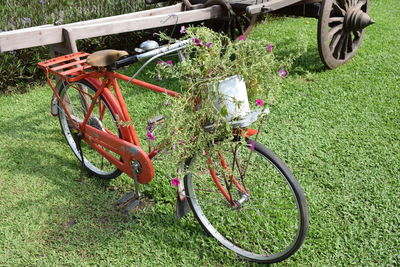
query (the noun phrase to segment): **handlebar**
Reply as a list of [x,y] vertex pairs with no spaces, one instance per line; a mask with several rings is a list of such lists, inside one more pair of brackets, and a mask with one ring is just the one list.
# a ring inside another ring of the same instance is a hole
[[154,57],[162,53],[166,54],[171,51],[171,52],[175,51],[180,48],[184,48],[192,42],[192,39],[186,39],[188,40],[178,41],[171,45],[165,45],[159,48],[146,52],[136,55],[132,56],[116,61],[115,66],[117,68],[119,68],[125,66]]
[[138,62],[137,56],[135,54],[134,56],[130,56],[123,59],[119,60],[115,62],[115,67],[118,68],[126,66],[132,64],[136,62]]

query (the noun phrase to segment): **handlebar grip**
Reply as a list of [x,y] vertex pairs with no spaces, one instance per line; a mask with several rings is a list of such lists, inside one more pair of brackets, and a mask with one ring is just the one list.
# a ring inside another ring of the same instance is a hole
[[138,60],[138,59],[136,55],[132,56],[119,60],[115,62],[115,67],[118,68],[126,66],[132,64],[139,61]]

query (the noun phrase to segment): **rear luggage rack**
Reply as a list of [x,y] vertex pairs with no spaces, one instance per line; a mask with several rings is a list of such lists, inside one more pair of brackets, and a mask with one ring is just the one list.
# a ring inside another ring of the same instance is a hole
[[91,54],[83,52],[79,52],[75,53],[62,56],[58,57],[38,63],[38,66],[42,69],[47,73],[52,73],[69,82],[73,82],[81,79],[86,75],[92,70],[94,70],[94,68],[86,63],[86,59]]

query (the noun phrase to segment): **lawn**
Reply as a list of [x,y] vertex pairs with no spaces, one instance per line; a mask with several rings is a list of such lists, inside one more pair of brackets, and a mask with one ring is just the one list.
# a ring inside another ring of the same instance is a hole
[[[335,70],[326,70],[318,57],[316,35],[316,20],[303,18],[272,18],[257,27],[250,37],[255,40],[265,40],[274,44],[274,52],[279,59],[292,61],[287,78],[282,80],[280,89],[275,95],[261,141],[282,158],[292,170],[304,189],[309,206],[310,220],[309,234],[302,248],[281,265],[313,265],[317,266],[358,265],[397,265],[400,261],[400,210],[399,197],[400,189],[400,57],[398,41],[400,34],[400,3],[396,0],[373,0],[370,15],[377,23],[368,28],[361,48],[353,60]],[[164,162],[156,163],[157,175],[153,182],[143,188],[153,205],[138,213],[124,215],[113,207],[115,202],[132,184],[125,174],[110,184],[86,176],[82,182],[78,181],[79,164],[69,149],[59,129],[58,121],[49,114],[51,91],[46,85],[36,85],[27,94],[0,95],[0,266],[49,266],[68,265],[143,266],[242,266],[249,265],[220,246],[203,231],[192,215],[180,220],[175,219],[174,189],[170,184],[171,166]],[[163,101],[155,95],[136,88],[125,86],[123,90],[143,140],[145,121],[158,110],[153,100]]]

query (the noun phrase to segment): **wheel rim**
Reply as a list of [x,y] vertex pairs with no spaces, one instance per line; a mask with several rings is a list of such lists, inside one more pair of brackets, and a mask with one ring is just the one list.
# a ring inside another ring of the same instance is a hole
[[[106,160],[103,156],[93,149],[83,140],[81,142],[81,148],[83,152],[84,160],[84,164],[91,172],[101,176],[112,176],[119,171],[112,163]],[[112,133],[119,137],[119,131],[114,117],[108,105],[104,101],[103,99],[99,98],[93,110],[92,115],[88,123],[95,128]],[[68,103],[68,108],[70,109],[70,113],[76,121],[83,121],[87,108],[91,103],[90,97],[86,96],[82,99],[82,93],[70,86],[61,92],[60,96],[64,101]],[[62,130],[68,143],[76,157],[81,161],[81,155],[76,144],[76,134],[70,123],[61,105],[59,105],[59,117]],[[81,90],[89,93],[93,96],[95,91],[85,84],[79,82],[72,84]],[[101,147],[118,158],[119,156],[103,147]],[[102,104],[104,108],[99,108]],[[84,104],[85,101],[88,104]],[[100,111],[101,109],[105,111]]]
[[352,58],[360,47],[362,40],[365,28],[375,22],[368,16],[369,0],[324,0],[320,9],[320,13],[318,25],[318,45],[321,58],[324,64],[331,69],[335,68],[343,64]]
[[[282,171],[272,164],[268,158],[258,152],[254,152],[250,159],[249,168],[247,166],[245,186],[250,194],[250,199],[240,208],[233,208],[217,189],[209,174],[206,166],[201,167],[198,158],[194,162],[196,171],[191,171],[187,178],[188,188],[188,195],[194,211],[204,228],[223,245],[236,253],[253,261],[266,262],[274,262],[282,260],[295,252],[302,242],[300,236],[302,217],[296,195],[289,181],[287,181]],[[244,161],[251,151],[245,146],[241,146],[241,154],[242,166],[247,165]],[[229,192],[236,201],[242,197],[238,190]],[[235,176],[239,176],[237,166],[234,170]],[[233,159],[227,159],[228,165],[232,163]],[[260,178],[249,181],[247,177]],[[267,172],[269,177],[264,176]]]

